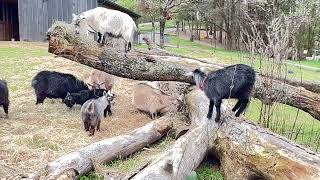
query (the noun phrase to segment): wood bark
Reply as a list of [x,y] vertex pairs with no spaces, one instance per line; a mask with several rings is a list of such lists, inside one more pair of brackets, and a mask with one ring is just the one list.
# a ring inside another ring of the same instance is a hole
[[165,116],[161,118],[133,131],[127,135],[118,136],[106,139],[89,145],[78,150],[65,155],[54,161],[48,164],[46,168],[46,179],[54,179],[66,175],[65,173],[70,174],[70,171],[75,172],[74,176],[78,174],[81,175],[90,171],[93,167],[93,162],[99,164],[108,162],[118,157],[125,157],[133,153],[158,140],[162,137],[167,134],[172,127],[172,122]]
[[320,155],[313,152],[300,146],[289,140],[262,128],[241,118],[236,118],[223,108],[223,113],[222,122],[218,124],[214,122],[214,116],[210,121],[206,117],[209,103],[203,92],[196,90],[188,94],[186,100],[193,126],[195,127],[185,135],[179,138],[171,149],[159,156],[153,163],[138,174],[133,179],[137,180],[144,179],[184,179],[198,166],[205,156],[208,149],[220,158],[221,164],[225,179],[229,180],[256,179],[284,179],[299,180],[301,179],[308,180],[320,178]]
[[[216,70],[222,67],[220,67],[206,62],[197,61],[193,59],[186,59],[173,56],[151,56],[147,54],[143,54],[138,52],[123,53],[109,48],[99,48],[97,44],[89,43],[91,41],[86,41],[84,37],[80,37],[74,33],[74,30],[67,24],[61,25],[53,25],[48,34],[49,38],[49,52],[103,71],[121,77],[138,80],[159,81],[179,81],[193,84],[194,82],[192,78],[184,76],[187,71],[192,70],[200,66],[208,67],[212,70]],[[256,82],[254,96],[258,98],[266,103],[277,102],[289,105],[303,110],[320,121],[320,95],[311,92],[299,87],[292,86],[276,80],[258,76]],[[65,29],[71,29],[69,31]]]
[[[162,154],[153,162],[146,168],[134,177],[133,180],[151,179],[172,180],[172,179],[179,180],[184,180],[193,170],[197,168],[204,158],[207,153],[209,149],[209,138],[210,140],[212,130],[218,126],[214,122],[214,120],[208,121],[206,117],[205,111],[203,111],[208,105],[202,102],[208,101],[201,91],[193,91],[188,94],[186,99],[187,105],[190,110],[192,123],[190,126],[194,128],[188,132],[184,135],[179,138],[171,149],[166,152]],[[193,99],[197,93],[202,93],[202,96],[198,98],[198,100]],[[213,118],[216,116],[214,111]],[[197,112],[201,114],[196,115]],[[222,108],[225,109],[223,105]],[[197,111],[201,109],[201,111]]]

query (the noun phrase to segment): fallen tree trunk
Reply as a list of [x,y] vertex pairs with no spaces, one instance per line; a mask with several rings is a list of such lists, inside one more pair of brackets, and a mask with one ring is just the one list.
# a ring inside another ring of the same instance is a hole
[[[188,94],[187,100],[187,104],[190,109],[192,113],[192,125],[190,125],[194,128],[184,135],[179,138],[171,149],[166,152],[162,154],[150,165],[138,174],[132,179],[137,180],[150,179],[173,180],[171,179],[180,180],[184,180],[193,170],[197,168],[204,158],[209,148],[209,141],[213,128],[217,128],[217,124],[213,120],[209,121],[207,120],[206,115],[204,111],[197,111],[200,109],[207,109],[207,104],[202,102],[208,101],[206,97],[203,94],[197,101],[193,100],[196,93],[199,93],[199,91],[194,91]],[[193,116],[198,112],[199,112],[198,116]],[[213,118],[216,116],[214,111]],[[222,109],[225,108],[223,104]]]
[[167,134],[172,127],[172,121],[168,120],[168,117],[165,116],[161,118],[133,131],[129,134],[115,137],[103,140],[92,144],[73,152],[61,157],[58,159],[48,164],[46,168],[46,179],[55,179],[58,177],[65,176],[71,172],[77,172],[71,176],[81,175],[85,173],[90,171],[93,167],[93,162],[100,164],[108,162],[118,157],[125,157],[160,139],[162,137]]
[[[299,180],[301,179],[308,180],[320,178],[320,157],[315,153],[303,148],[291,141],[262,128],[243,119],[237,119],[232,115],[223,116],[221,120],[225,122],[221,124],[215,123],[213,119],[208,121],[206,117],[209,102],[202,92],[198,91],[192,91],[187,97],[187,103],[192,121],[195,128],[191,130],[177,141],[172,149],[161,155],[150,165],[133,178],[134,180],[151,179],[185,179],[198,166],[210,148],[220,159],[225,179],[229,180],[246,179],[284,179]],[[224,109],[223,114],[228,112]]]
[[[181,59],[176,62],[174,57],[164,60],[159,57],[150,56],[148,55],[135,52],[129,53],[124,53],[108,48],[103,49],[98,47],[95,43],[91,42],[85,38],[75,34],[71,25],[60,23],[55,23],[48,33],[49,41],[49,52],[106,72],[121,77],[138,80],[161,81],[177,81],[190,83],[194,83],[192,78],[184,76],[185,72],[199,66],[199,63],[206,64],[215,70],[219,68],[204,62],[197,62],[191,59]],[[308,113],[320,121],[320,95],[311,92],[298,87],[292,86],[279,81],[258,76],[255,88],[255,96],[261,100],[270,103],[269,98],[274,101],[290,105],[301,109]]]
[[304,88],[309,91],[320,94],[320,82],[313,81],[309,80],[303,80],[303,81],[296,79],[290,79],[278,78],[274,78],[274,79],[284,82],[293,86],[299,86]]

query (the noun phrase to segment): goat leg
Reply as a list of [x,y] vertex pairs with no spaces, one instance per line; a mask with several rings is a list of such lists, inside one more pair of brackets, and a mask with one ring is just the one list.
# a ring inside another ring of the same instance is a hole
[[89,127],[90,129],[89,124],[88,122],[84,122],[84,125],[85,131],[89,131]]
[[221,113],[221,101],[222,103],[221,98],[219,101],[218,99],[215,103],[216,111],[216,116],[215,121],[218,122],[220,121]]
[[241,104],[241,100],[239,99],[237,103],[235,105],[232,110],[234,113],[238,108],[239,110],[239,108]]
[[106,119],[108,111],[108,106],[104,111],[104,116]]
[[97,131],[100,131],[100,125],[101,121],[99,121],[97,125]]
[[241,113],[245,110],[248,104],[249,100],[250,99],[243,99],[242,98],[240,107],[235,115],[237,117],[239,117]]
[[102,35],[99,31],[98,34],[98,38],[97,42],[100,43],[101,43],[100,40],[101,42]]
[[6,118],[10,117],[8,116],[8,112],[9,104],[4,104],[3,107],[4,111],[6,115],[5,118]]
[[95,132],[95,126],[92,126],[91,124],[89,132],[89,136],[93,136]]
[[215,101],[210,100],[209,108],[207,116],[208,119],[211,119],[212,117],[214,102]]

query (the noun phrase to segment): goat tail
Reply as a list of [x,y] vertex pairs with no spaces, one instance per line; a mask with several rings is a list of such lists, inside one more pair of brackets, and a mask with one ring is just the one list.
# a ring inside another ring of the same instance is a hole
[[86,111],[88,112],[86,113],[92,114],[94,112],[95,108],[94,103],[90,103]]

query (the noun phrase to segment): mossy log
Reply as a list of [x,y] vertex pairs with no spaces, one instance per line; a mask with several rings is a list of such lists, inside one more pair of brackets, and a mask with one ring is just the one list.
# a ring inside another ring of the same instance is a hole
[[208,120],[206,116],[209,102],[203,93],[198,90],[189,93],[186,100],[189,110],[190,117],[194,128],[186,134],[179,138],[171,149],[159,156],[153,163],[136,175],[133,179],[137,180],[148,179],[154,179],[169,180],[174,179],[181,180],[186,178],[200,163],[204,158],[207,151],[214,153],[220,160],[225,179],[230,180],[257,179],[270,179],[311,180],[320,178],[320,156],[313,152],[300,146],[289,140],[262,128],[242,118],[236,118],[223,108],[223,114],[220,125],[212,120]]
[[[151,56],[147,54],[133,51],[129,53],[125,53],[109,48],[102,48],[96,43],[76,34],[72,26],[68,24],[60,22],[56,22],[48,31],[49,47],[49,52],[66,58],[120,77],[128,78],[138,80],[161,81],[177,81],[190,83],[194,83],[192,78],[184,76],[185,73],[190,70],[200,66],[205,66],[212,70],[216,70],[222,67],[207,62],[194,60],[195,59],[172,56]],[[255,87],[254,96],[266,103],[278,102],[299,108],[308,113],[315,118],[320,120],[320,95],[309,91],[302,88],[290,85],[280,81],[264,77],[258,76]]]
[[142,127],[137,129],[126,135],[117,136],[94,143],[82,148],[78,150],[65,155],[54,161],[48,164],[46,168],[46,175],[45,179],[55,179],[66,176],[71,179],[88,172],[93,169],[93,163],[99,164],[108,162],[118,157],[125,157],[137,151],[158,140],[165,135],[166,135],[173,125],[172,122],[168,117],[165,116]]

